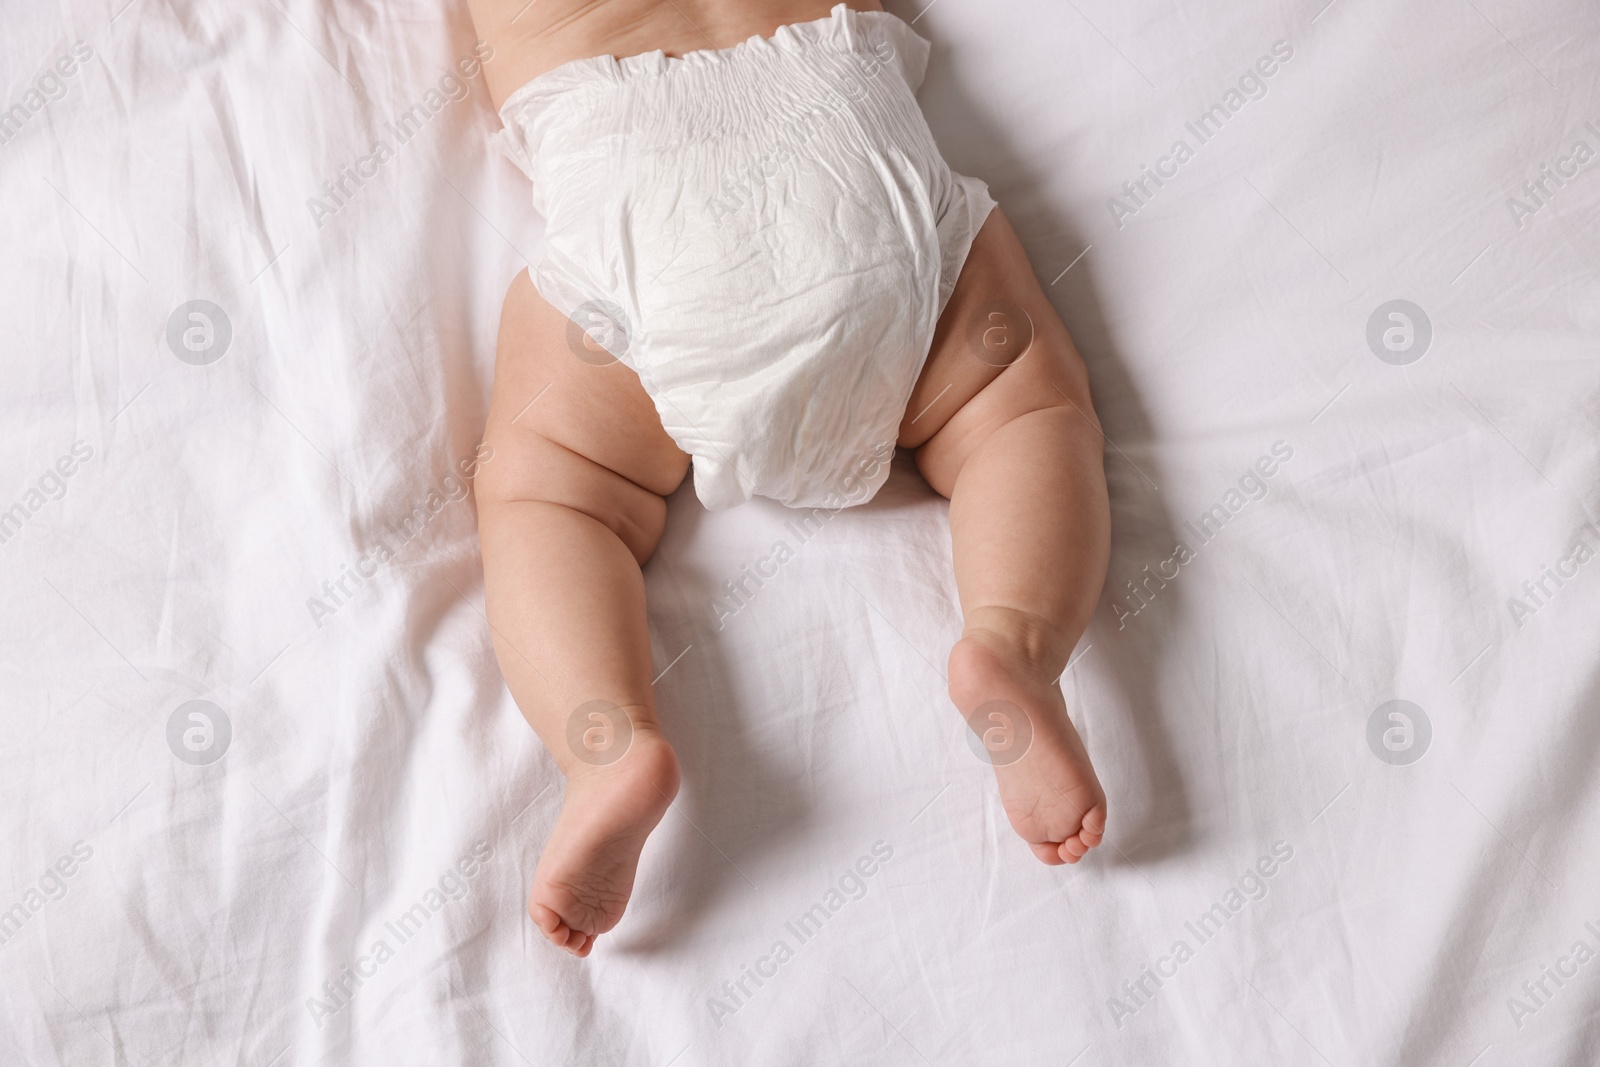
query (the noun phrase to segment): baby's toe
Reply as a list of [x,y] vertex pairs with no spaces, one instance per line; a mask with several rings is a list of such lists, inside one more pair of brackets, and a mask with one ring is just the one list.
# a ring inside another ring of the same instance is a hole
[[529,909],[529,915],[542,932],[553,945],[580,957],[587,956],[596,935],[581,932],[568,925],[557,912],[545,905],[533,902]]
[[566,926],[557,912],[547,906],[536,902],[530,902],[528,912],[530,917],[538,928],[550,939],[560,944],[562,942],[557,939],[556,932]]
[[1103,802],[1094,806],[1083,818],[1079,835],[1091,847],[1099,844],[1103,836],[1106,823],[1106,808]]
[[1040,861],[1048,865],[1055,866],[1069,861],[1063,858],[1059,851],[1059,845],[1053,842],[1037,843],[1030,842],[1029,847]]

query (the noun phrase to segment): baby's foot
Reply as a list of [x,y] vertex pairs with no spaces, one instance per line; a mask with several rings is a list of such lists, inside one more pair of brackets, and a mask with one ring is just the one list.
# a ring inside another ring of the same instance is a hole
[[630,896],[642,847],[674,798],[680,781],[676,756],[669,744],[654,730],[636,729],[624,757],[605,766],[578,765],[568,774],[564,804],[538,864],[529,901],[529,915],[552,943],[581,958],[588,955],[597,936],[613,928],[620,919]]
[[1013,743],[1032,732],[1026,748],[1018,759],[1012,752],[991,755],[1002,801],[1012,826],[1042,862],[1051,865],[1076,862],[1101,842],[1106,820],[1106,800],[1083,743],[1069,719],[1057,678],[1044,678],[1005,642],[981,630],[963,636],[953,649],[949,661],[950,696],[965,717],[991,703],[987,711],[1027,720],[1021,724],[990,717],[978,725],[1000,729]]

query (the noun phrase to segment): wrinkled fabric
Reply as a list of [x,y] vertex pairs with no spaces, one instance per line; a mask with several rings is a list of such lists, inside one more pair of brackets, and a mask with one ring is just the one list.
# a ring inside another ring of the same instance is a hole
[[506,100],[500,145],[534,182],[534,206],[547,220],[545,247],[529,272],[542,296],[639,375],[672,439],[693,458],[695,492],[707,507],[720,510],[760,495],[793,506],[837,506],[869,500],[887,475],[886,455],[971,241],[993,205],[983,182],[950,172],[912,95],[925,71],[929,44],[892,14],[853,11],[840,4],[827,19],[781,27],[772,38],[754,37],[730,49],[579,60],[538,77]]
[[[525,912],[530,881],[564,798],[560,770],[508,696],[490,643],[468,470],[479,461],[503,294],[541,247],[526,178],[485,143],[500,122],[479,77],[460,71],[476,40],[463,5],[146,3],[10,4],[0,38],[1,106],[22,106],[0,143],[0,1065],[95,1067],[860,1067],[1212,1067],[1589,1067],[1600,1057],[1600,644],[1600,270],[1600,117],[1587,81],[1600,64],[1593,3],[1245,5],[1214,0],[894,4],[935,47],[919,100],[951,166],[988,179],[1085,360],[1106,445],[1113,545],[1105,592],[1062,684],[1110,803],[1106,843],[1076,867],[1044,868],[1017,837],[941,674],[962,622],[951,574],[948,505],[901,459],[872,503],[813,516],[763,501],[708,514],[687,486],[670,497],[664,536],[644,572],[656,707],[683,769],[679,795],[645,846],[627,913],[583,961],[550,947]],[[1186,128],[1259,64],[1276,72],[1205,144]],[[389,125],[438,104],[403,144]],[[472,91],[428,103],[451,69]],[[1432,323],[1395,321],[1393,300],[1413,301]]]

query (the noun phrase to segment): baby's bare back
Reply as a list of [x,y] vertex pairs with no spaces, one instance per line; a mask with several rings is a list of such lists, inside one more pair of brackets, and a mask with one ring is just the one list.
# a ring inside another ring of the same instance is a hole
[[[660,50],[675,57],[698,49],[730,47],[752,36],[770,36],[782,25],[826,18],[836,0],[468,0],[478,35],[494,49],[494,60],[482,68],[497,109],[512,92],[530,80],[567,62],[602,55],[622,57]],[[878,0],[842,0],[855,10],[883,10]]]

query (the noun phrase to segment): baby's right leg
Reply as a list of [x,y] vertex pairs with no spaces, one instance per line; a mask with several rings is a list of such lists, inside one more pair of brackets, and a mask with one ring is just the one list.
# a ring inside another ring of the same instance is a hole
[[1008,818],[1045,864],[1075,863],[1102,841],[1106,823],[1106,797],[1066,708],[1059,680],[1097,605],[1110,551],[1109,503],[1104,475],[1102,433],[1092,405],[1086,368],[1032,270],[1023,247],[1000,210],[994,210],[974,240],[902,423],[900,444],[917,449],[917,464],[933,488],[949,498],[954,569],[965,625],[949,659],[949,695],[984,740]]
[[583,359],[569,345],[569,321],[537,295],[525,271],[511,284],[502,313],[492,401],[484,440],[494,449],[475,483],[489,622],[498,660],[514,698],[567,777],[563,808],[540,859],[529,901],[530,916],[553,943],[580,957],[587,955],[596,937],[618,923],[629,897],[641,848],[675,795],[678,783],[677,759],[658,729],[651,687],[652,668],[641,567],[656,548],[665,520],[665,497],[682,481],[689,461],[668,436],[636,375],[598,349],[586,349]]

